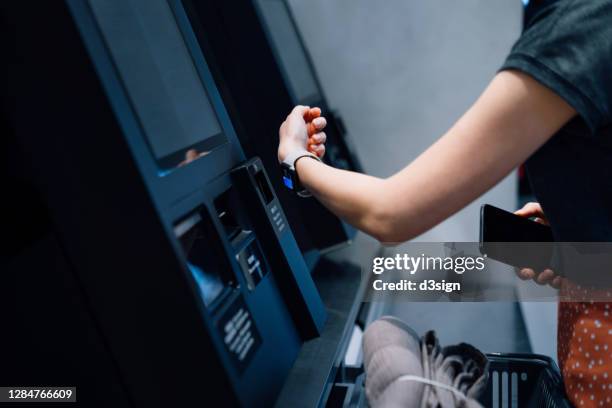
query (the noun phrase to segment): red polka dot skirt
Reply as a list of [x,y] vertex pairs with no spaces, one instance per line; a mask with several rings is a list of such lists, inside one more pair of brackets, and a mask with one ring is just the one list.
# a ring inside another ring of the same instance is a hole
[[[571,402],[577,407],[612,407],[612,341],[612,302],[588,302],[560,302],[558,310],[558,360],[563,375],[566,393]],[[565,287],[561,291],[567,291],[572,289]]]

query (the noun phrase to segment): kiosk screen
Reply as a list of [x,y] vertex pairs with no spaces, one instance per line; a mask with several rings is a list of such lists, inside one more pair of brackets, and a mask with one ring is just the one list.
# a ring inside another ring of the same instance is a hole
[[89,3],[112,59],[130,99],[160,169],[159,174],[163,175],[175,168],[202,157],[215,148],[227,141],[223,133],[200,77],[169,5],[165,0],[125,0],[119,1],[89,0]]
[[258,3],[262,14],[271,36],[273,44],[280,59],[285,75],[288,79],[290,86],[297,102],[306,101],[318,95],[318,87],[298,35],[286,5],[282,1],[274,0],[259,0]]

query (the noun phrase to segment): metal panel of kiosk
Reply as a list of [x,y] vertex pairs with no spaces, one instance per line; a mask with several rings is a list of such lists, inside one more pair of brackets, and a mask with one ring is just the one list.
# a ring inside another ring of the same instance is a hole
[[[304,340],[318,335],[326,319],[324,307],[260,159],[246,159],[180,1],[166,0],[69,0],[37,4],[37,16],[29,18],[28,1],[8,7],[8,13],[26,35],[22,44],[32,55],[24,58],[16,81],[21,82],[24,98],[35,98],[28,112],[39,120],[20,122],[22,142],[43,172],[35,172],[64,254],[75,277],[97,331],[112,358],[122,391],[133,405],[146,407],[201,405],[218,403],[271,406]],[[48,61],[44,70],[35,75],[38,58]],[[96,394],[80,396],[83,403]]]
[[[211,65],[213,75],[223,79],[222,94],[234,123],[240,128],[239,137],[245,152],[260,156],[290,220],[301,250],[311,267],[315,266],[320,254],[347,242],[354,236],[356,230],[335,216],[315,200],[298,199],[283,186],[276,155],[278,127],[289,111],[299,102],[322,106],[329,123],[326,132],[328,137],[326,161],[336,167],[359,170],[359,166],[344,139],[340,123],[331,116],[312,66],[293,23],[283,2],[273,2],[270,15],[275,16],[275,28],[283,32],[278,35],[276,47],[259,6],[251,1],[227,2],[220,0],[183,0],[202,49]],[[288,53],[281,53],[276,51],[288,49]]]

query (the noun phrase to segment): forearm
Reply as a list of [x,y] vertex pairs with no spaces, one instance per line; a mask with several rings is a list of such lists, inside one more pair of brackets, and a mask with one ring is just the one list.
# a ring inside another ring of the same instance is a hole
[[383,194],[385,187],[385,180],[375,177],[349,171],[337,169],[315,160],[307,158],[302,158],[296,162],[296,169],[302,184],[306,188],[331,211],[357,228],[379,239],[382,238],[384,227],[383,217],[379,210],[380,208],[379,199]]
[[311,159],[300,159],[297,164],[298,175],[306,187],[333,212],[358,228],[384,242],[401,242],[419,235],[462,208],[490,188],[531,155],[574,115],[575,111],[562,99],[530,78],[520,73],[504,72],[498,75],[478,101],[442,138],[401,171],[386,180],[335,169]]
[[[445,137],[425,152],[420,157],[400,172],[386,179],[379,178],[334,168],[318,161],[306,158],[298,160],[296,167],[301,182],[309,191],[331,211],[357,228],[385,243],[399,243],[415,237],[431,228],[460,209],[500,180],[517,164],[520,159],[500,165],[481,164],[490,169],[486,174],[479,174],[479,166],[466,166],[460,152],[453,148],[452,141]],[[447,163],[447,166],[440,165],[440,161]]]

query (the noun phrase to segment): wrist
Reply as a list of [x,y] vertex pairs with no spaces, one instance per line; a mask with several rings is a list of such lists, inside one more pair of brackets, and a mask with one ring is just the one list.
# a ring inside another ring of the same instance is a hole
[[298,195],[302,197],[309,197],[310,194],[300,181],[300,178],[296,169],[297,162],[302,162],[302,158],[313,159],[320,162],[318,157],[304,148],[300,148],[291,151],[285,156],[281,163],[281,168],[283,172],[283,178],[284,184]]
[[297,163],[300,159],[305,158],[309,158],[313,159],[317,161],[321,161],[318,156],[304,148],[297,148],[290,151],[284,158],[281,163],[288,166],[294,170]]
[[278,159],[279,163],[285,162],[285,161],[293,152],[302,151],[307,151],[306,146],[296,143],[283,143],[279,145],[278,152]]

